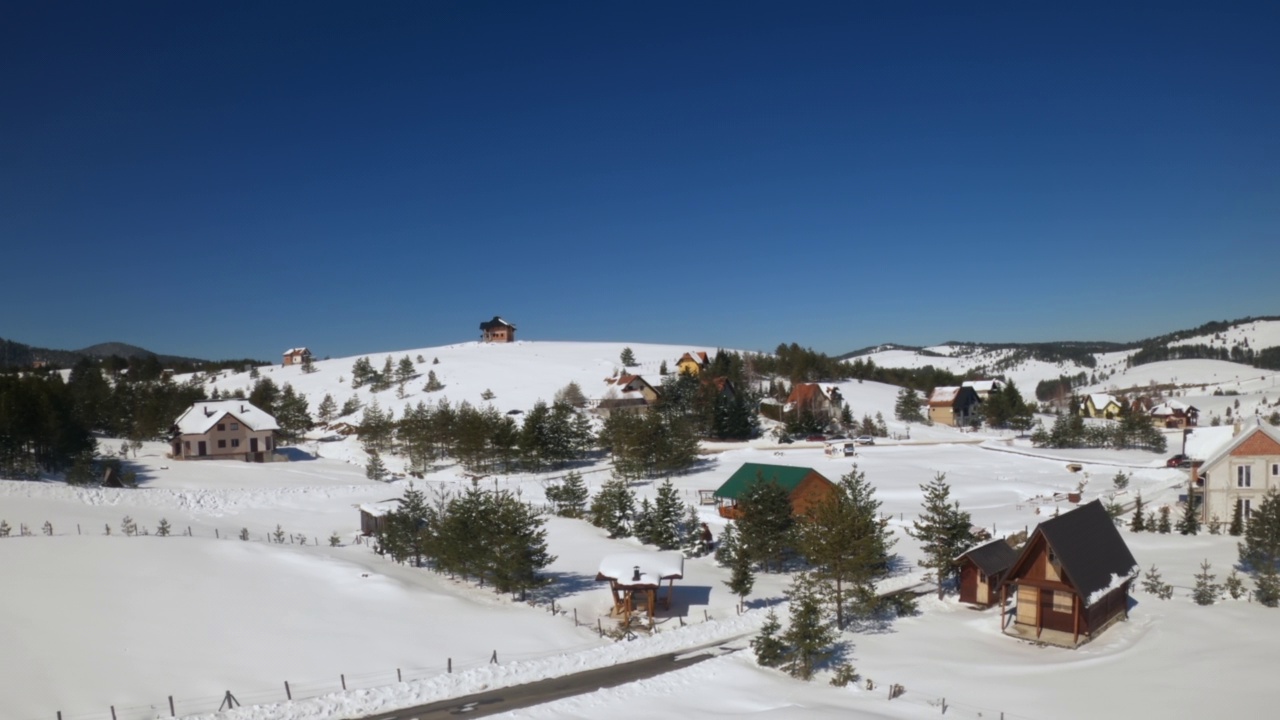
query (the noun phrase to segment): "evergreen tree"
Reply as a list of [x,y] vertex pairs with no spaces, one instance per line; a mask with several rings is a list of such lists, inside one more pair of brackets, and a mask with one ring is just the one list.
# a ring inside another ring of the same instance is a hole
[[912,388],[903,387],[898,393],[895,405],[895,418],[900,421],[907,422],[922,422],[924,418],[921,409],[921,402],[919,397]]
[[787,594],[790,601],[789,625],[781,640],[788,647],[787,658],[789,675],[808,681],[812,678],[819,663],[833,654],[836,636],[824,618],[820,586],[806,573],[800,573],[795,578]]
[[1234,567],[1224,582],[1224,588],[1233,600],[1238,600],[1245,596],[1245,588],[1243,580],[1236,569]]
[[275,416],[280,429],[280,439],[284,444],[296,443],[308,431],[314,426],[305,397],[296,393],[291,384],[286,383],[277,403]]
[[632,533],[642,544],[655,544],[656,520],[654,507],[649,498],[645,497],[641,501],[640,506],[635,515],[632,529]]
[[704,525],[695,506],[687,504],[684,518],[681,523],[681,549],[687,558],[700,557],[706,552],[707,546],[703,539],[703,529]]
[[162,518],[157,525],[156,534],[158,536],[165,537],[170,535],[171,531],[170,523],[164,518]]
[[1181,535],[1197,535],[1200,529],[1200,521],[1199,514],[1190,496],[1183,507],[1183,511],[1177,524],[1176,528]]
[[650,543],[656,545],[662,550],[674,550],[680,548],[682,539],[681,529],[684,515],[684,508],[677,491],[669,479],[658,487],[656,500],[654,504],[650,539]]
[[745,553],[739,552],[736,543],[729,559],[730,579],[725,583],[733,594],[739,597],[740,605],[745,601],[745,597],[750,594],[754,586],[754,574],[750,559]]
[[1157,531],[1161,534],[1170,534],[1172,528],[1171,521],[1171,513],[1168,505],[1162,505],[1159,511],[1159,516],[1157,522]]
[[357,389],[369,383],[375,377],[376,373],[368,357],[361,357],[354,362],[351,373],[352,373],[351,388]]
[[632,350],[630,347],[624,347],[620,355],[620,361],[624,367],[633,367],[637,365],[636,359]]
[[434,370],[429,370],[427,383],[424,387],[424,392],[433,392],[438,391],[444,388],[444,385],[440,382],[435,373]]
[[738,546],[736,526],[736,522],[730,521],[722,532],[713,555],[714,559],[719,565],[727,567],[731,565],[737,554]]
[[606,530],[611,538],[627,537],[630,533],[630,524],[635,513],[635,495],[622,477],[615,476],[603,484],[591,503],[591,524]]
[[395,428],[390,412],[384,412],[375,397],[364,410],[361,423],[356,434],[366,449],[381,452],[389,449]]
[[1126,489],[1129,485],[1131,476],[1120,469],[1113,478],[1113,486],[1117,491]]
[[577,518],[583,515],[589,494],[588,489],[580,474],[576,472],[569,472],[561,483],[548,486],[546,492],[546,497],[553,506],[555,514],[566,517]]
[[1275,607],[1280,606],[1280,575],[1275,566],[1267,566],[1256,572],[1254,580],[1255,585],[1254,596],[1259,603],[1267,607]]
[[338,415],[338,407],[331,394],[326,393],[317,410],[317,417],[321,424],[327,424],[333,421]]
[[767,613],[766,619],[757,636],[750,641],[757,663],[762,666],[774,668],[778,667],[785,661],[788,649],[780,637],[781,626],[776,614],[771,607]]
[[1200,566],[1202,570],[1194,576],[1196,580],[1193,592],[1193,599],[1199,605],[1212,605],[1221,597],[1222,587],[1214,582],[1216,575],[1209,572],[1211,565],[1206,558]]
[[1280,491],[1272,487],[1257,508],[1253,510],[1243,533],[1244,541],[1238,544],[1240,563],[1257,571],[1274,567],[1280,558]]
[[1130,530],[1135,533],[1139,532],[1143,532],[1146,528],[1145,518],[1143,512],[1143,501],[1140,491],[1135,498],[1135,507],[1130,524]]
[[346,417],[360,411],[362,405],[358,397],[353,395],[344,402],[339,412],[339,417]]
[[386,468],[378,452],[375,450],[369,453],[369,458],[366,467],[366,477],[371,480],[382,481],[386,478],[387,472]]
[[402,385],[411,379],[416,375],[416,368],[409,356],[405,355],[399,360],[396,370],[395,377],[396,381]]
[[302,355],[301,365],[301,369],[304,374],[311,374],[316,372],[312,358],[309,352]]
[[554,398],[556,403],[563,403],[575,408],[579,408],[584,407],[587,403],[587,399],[577,382],[571,381],[564,387],[557,391]]
[[841,631],[846,625],[845,612],[848,598],[860,594],[873,593],[873,581],[887,572],[888,552],[894,541],[885,521],[878,517],[879,502],[873,498],[874,490],[855,466],[837,485],[837,491],[809,510],[803,522],[798,523],[798,548],[813,569],[814,579],[826,585],[836,611],[836,628]]
[[1166,600],[1171,598],[1173,590],[1172,586],[1164,582],[1156,566],[1152,565],[1151,569],[1146,573],[1142,584],[1145,591]]
[[280,390],[270,378],[261,378],[253,385],[248,398],[249,402],[265,412],[274,415],[278,412],[277,404],[280,397]]
[[497,395],[490,389],[485,389],[481,394],[481,399],[487,401],[493,400]]
[[781,570],[784,554],[793,547],[794,520],[788,492],[773,479],[769,479],[759,476],[745,491],[738,504],[740,515],[737,520],[739,552],[744,552],[752,562],[761,564],[766,572],[772,569]]
[[1242,535],[1244,531],[1243,504],[1238,499],[1234,505],[1228,530],[1229,535],[1238,537]]
[[951,503],[949,485],[945,482],[945,473],[938,473],[930,483],[920,486],[924,494],[923,511],[907,532],[920,542],[925,557],[920,566],[931,569],[938,587],[938,594],[940,599],[944,596],[948,579],[957,571],[953,559],[974,545],[975,540],[972,534],[972,522],[969,513],[960,510],[958,502]]
[[538,584],[538,574],[557,558],[549,554],[546,538],[545,522],[528,503],[522,502],[509,492],[504,491],[496,494],[493,505],[495,510],[489,520],[490,529],[485,544],[492,550],[491,580],[496,590],[501,592],[518,593],[521,600],[525,599],[526,591]]

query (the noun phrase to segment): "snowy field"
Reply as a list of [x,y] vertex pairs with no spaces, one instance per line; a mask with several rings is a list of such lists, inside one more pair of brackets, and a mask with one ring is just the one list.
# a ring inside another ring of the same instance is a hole
[[[355,541],[359,504],[399,497],[406,484],[368,482],[357,442],[349,439],[291,448],[293,461],[265,464],[167,461],[162,443],[148,444],[129,465],[140,474],[138,490],[89,489],[0,480],[0,514],[16,535],[0,540],[4,585],[0,605],[0,719],[107,719],[114,704],[120,720],[168,717],[167,696],[174,695],[179,715],[235,719],[348,717],[720,641],[742,648],[768,605],[781,600],[786,577],[760,576],[744,616],[724,586],[728,573],[706,558],[688,560],[671,617],[661,619],[656,636],[618,643],[596,636],[596,622],[608,613],[609,594],[593,577],[602,555],[637,549],[635,540],[611,540],[583,521],[551,518],[548,527],[556,585],[531,605],[426,571],[394,565]],[[953,600],[922,599],[920,615],[845,635],[851,661],[877,688],[831,688],[823,677],[807,685],[753,665],[748,652],[734,653],[655,679],[512,713],[514,717],[648,718],[658,713],[695,717],[933,717],[946,697],[949,716],[1028,718],[1131,717],[1267,717],[1275,694],[1267,680],[1280,664],[1280,613],[1240,600],[1200,608],[1189,599],[1192,576],[1206,558],[1222,580],[1236,558],[1234,537],[1134,534],[1123,533],[1144,570],[1154,564],[1179,591],[1167,602],[1136,591],[1130,620],[1076,651],[1034,646],[1000,635],[995,611],[973,611]],[[909,440],[859,448],[858,458],[828,459],[815,447],[727,444],[674,484],[692,504],[700,489],[714,489],[744,462],[808,465],[834,480],[858,463],[891,518],[904,568],[882,584],[883,590],[919,582],[919,548],[902,530],[919,510],[920,486],[942,471],[975,523],[1006,535],[1072,506],[1061,497],[1082,487],[1085,501],[1108,494],[1117,470],[1133,473],[1127,497],[1140,490],[1150,509],[1176,501],[1187,480],[1185,471],[1163,468],[1164,457],[1139,451],[1041,450],[1010,437],[912,425]],[[421,393],[422,378],[411,383],[411,401],[442,395],[479,404],[486,388],[500,409],[526,409],[574,379],[594,397],[615,368],[623,343],[518,343],[505,347],[472,344],[371,355],[371,360],[420,354],[448,387],[441,393]],[[343,401],[353,358],[317,362],[317,374],[276,367],[262,376],[292,383],[316,405],[326,392]],[[909,430],[891,421],[896,387],[853,382],[840,384],[856,415],[884,413],[895,435]],[[548,475],[523,474],[484,480],[540,504]],[[675,361],[688,347],[631,345],[645,368]],[[173,525],[175,537],[120,537],[125,514],[153,533],[162,517]],[[430,490],[462,487],[461,471],[449,466],[419,482]],[[229,688],[246,707],[215,715],[222,694]],[[593,491],[609,476],[603,460],[583,474]],[[1199,678],[1231,677],[1231,692],[1207,690]],[[246,375],[218,378],[222,391],[251,384]],[[711,507],[701,512],[717,537],[724,526]],[[906,695],[890,703],[885,690],[890,682],[906,686]],[[378,395],[384,408],[402,406],[392,389]],[[266,541],[278,525],[288,537],[283,545]],[[290,681],[297,700],[285,704],[283,681]],[[1202,370],[1185,365],[1178,374],[1189,379]],[[336,531],[343,545],[332,549],[326,539]],[[16,537],[21,523],[34,535]],[[653,483],[636,491],[653,497]]]

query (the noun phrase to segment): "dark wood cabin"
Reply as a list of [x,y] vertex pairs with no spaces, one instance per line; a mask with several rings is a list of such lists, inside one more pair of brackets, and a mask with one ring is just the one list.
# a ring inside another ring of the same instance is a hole
[[1099,499],[1038,525],[1000,585],[1002,609],[1008,596],[1015,600],[1014,608],[1001,614],[1002,629],[1007,635],[1068,647],[1075,647],[1094,638],[1113,623],[1127,617],[1129,586],[1140,568]]
[[836,491],[836,486],[827,478],[811,468],[806,467],[751,463],[746,463],[729,478],[714,494],[718,503],[718,512],[723,517],[734,519],[741,515],[737,505],[752,484],[758,481],[767,482],[776,482],[787,490],[791,503],[793,516],[805,515],[809,509]]
[[959,601],[985,607],[989,607],[997,602],[999,595],[998,590],[1005,573],[1018,557],[1017,552],[1003,539],[996,539],[973,548],[956,558],[955,562],[959,567],[960,580]]

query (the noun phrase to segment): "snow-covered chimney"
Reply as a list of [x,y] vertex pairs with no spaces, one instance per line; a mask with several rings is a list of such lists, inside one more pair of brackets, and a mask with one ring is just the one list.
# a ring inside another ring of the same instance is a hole
[[639,566],[634,566],[633,575],[633,579],[632,577],[633,582],[639,582],[641,579],[641,574]]
[[1238,416],[1233,424],[1233,437],[1238,436],[1241,432],[1243,428],[1243,424],[1241,420]]

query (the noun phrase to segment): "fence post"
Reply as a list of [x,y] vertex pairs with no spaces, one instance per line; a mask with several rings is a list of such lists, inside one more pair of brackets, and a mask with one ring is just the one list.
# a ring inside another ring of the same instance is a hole
[[176,717],[176,713],[174,703],[173,696],[169,694],[168,698],[170,711],[171,713],[171,717]]
[[575,629],[579,625],[578,621],[577,610],[575,606],[574,611],[574,615]]
[[59,711],[57,711],[57,720],[62,720],[62,713],[59,709]]
[[81,533],[81,529],[79,524],[77,524],[77,534],[80,535]]
[[942,700],[941,708],[941,712],[945,715],[947,708],[945,697]]
[[288,700],[292,700],[291,690],[289,682],[287,680],[283,682],[285,687],[287,698]]
[[113,705],[110,708],[112,719],[113,720],[117,720],[117,717],[115,709]]
[[448,660],[447,670],[451,675],[452,671],[452,660],[451,656]]
[[598,632],[599,636],[603,636],[602,624],[600,619],[599,617],[597,622],[598,626]]
[[346,692],[347,688],[345,680],[345,674],[341,674],[340,676],[341,680],[342,688]]
[[398,667],[397,670],[397,681],[399,682],[403,682],[402,679],[401,671]]
[[498,662],[497,652],[495,648],[491,657],[490,662],[492,664],[497,664]]
[[220,534],[218,529],[216,527],[215,530],[215,537],[216,539],[220,539]]

